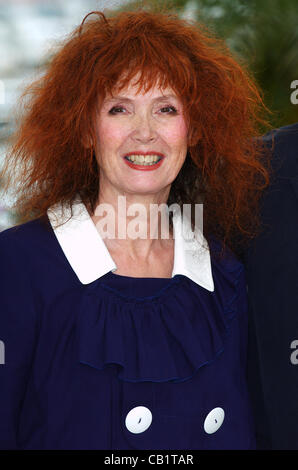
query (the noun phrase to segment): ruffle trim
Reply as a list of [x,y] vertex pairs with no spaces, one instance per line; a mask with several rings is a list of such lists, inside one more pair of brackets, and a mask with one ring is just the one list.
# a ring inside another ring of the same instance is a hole
[[228,339],[229,327],[238,310],[237,300],[242,288],[246,289],[243,265],[234,259],[229,261],[228,270],[224,262],[213,262],[212,268],[216,291],[211,292],[199,286],[188,278],[181,275],[175,276],[159,295],[144,298],[126,297],[104,284],[100,279],[84,288],[79,311],[77,330],[80,362],[99,370],[110,364],[117,365],[117,375],[120,380],[131,382],[182,382],[191,378],[199,369],[215,360],[224,350],[225,343]]

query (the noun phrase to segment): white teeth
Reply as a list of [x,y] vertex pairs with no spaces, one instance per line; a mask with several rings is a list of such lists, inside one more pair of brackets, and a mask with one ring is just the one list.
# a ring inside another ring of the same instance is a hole
[[126,158],[135,163],[140,164],[153,164],[157,162],[161,157],[160,157],[157,155],[145,155],[147,156],[141,155],[129,155],[131,156],[126,156]]

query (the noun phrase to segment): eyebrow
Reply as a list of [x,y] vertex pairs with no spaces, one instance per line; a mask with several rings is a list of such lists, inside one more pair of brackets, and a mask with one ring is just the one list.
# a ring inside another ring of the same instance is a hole
[[[104,103],[112,102],[120,100],[128,102],[134,101],[133,100],[126,97],[120,96],[116,96],[113,98],[109,98],[104,100]],[[170,94],[168,95],[162,95],[153,99],[154,103],[156,101],[166,100],[170,98],[178,99],[177,96]]]

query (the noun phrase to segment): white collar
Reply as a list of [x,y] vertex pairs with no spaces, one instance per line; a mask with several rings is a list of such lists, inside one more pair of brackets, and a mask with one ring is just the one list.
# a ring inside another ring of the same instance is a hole
[[[71,217],[70,207],[64,208],[64,213],[69,220],[59,227],[53,228],[56,221],[55,216],[58,217],[60,223],[62,212],[62,207],[60,203],[50,207],[47,211],[48,218],[59,243],[69,263],[82,284],[88,284],[96,280],[110,271],[115,271],[117,267],[109,252],[86,207],[78,195],[73,207],[73,216]],[[189,219],[181,216],[180,212],[174,211],[173,216],[174,244],[174,263],[172,277],[178,274],[183,274],[202,287],[210,291],[214,291],[214,286],[212,274],[210,254],[208,245],[201,231],[195,228],[195,239],[188,240],[182,236],[189,230]],[[207,249],[202,246],[203,241],[205,242]]]

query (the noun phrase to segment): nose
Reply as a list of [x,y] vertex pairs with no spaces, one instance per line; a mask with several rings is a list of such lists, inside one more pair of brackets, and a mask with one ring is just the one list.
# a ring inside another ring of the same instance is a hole
[[147,142],[156,139],[157,135],[156,123],[154,122],[154,118],[151,117],[147,115],[141,115],[143,116],[138,116],[134,124],[133,133],[133,138],[137,141]]

